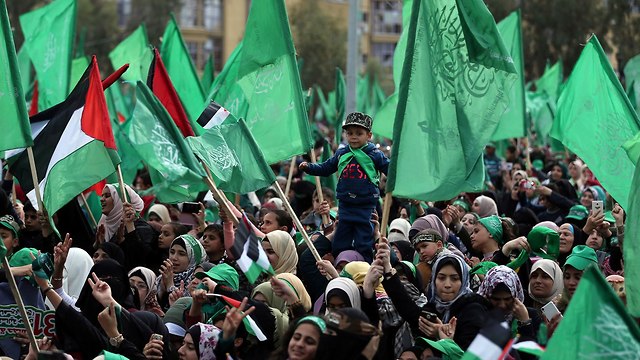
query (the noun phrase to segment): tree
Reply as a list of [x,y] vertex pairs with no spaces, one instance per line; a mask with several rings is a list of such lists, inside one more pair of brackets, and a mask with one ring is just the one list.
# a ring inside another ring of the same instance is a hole
[[123,38],[137,28],[141,23],[145,24],[149,40],[152,45],[160,47],[160,39],[163,33],[172,12],[177,13],[180,9],[180,0],[131,0],[131,12],[127,27],[127,31]]
[[319,5],[317,0],[305,0],[300,2],[291,9],[289,16],[297,54],[304,61],[301,72],[303,90],[318,84],[323,90],[328,91],[334,88],[336,67],[345,68],[346,52],[346,30],[344,26],[339,24],[335,18],[325,13]]
[[86,36],[83,49],[76,48],[76,53],[84,52],[87,56],[96,55],[103,75],[112,68],[107,54],[113,49],[120,39],[120,32],[117,26],[116,1],[88,0],[78,0],[78,13],[76,29],[76,47],[81,46],[80,42],[81,32],[86,31]]

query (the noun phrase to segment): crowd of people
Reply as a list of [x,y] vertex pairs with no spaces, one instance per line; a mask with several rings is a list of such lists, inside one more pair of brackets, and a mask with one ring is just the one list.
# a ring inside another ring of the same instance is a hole
[[[562,153],[558,159],[545,148],[524,148],[520,142],[509,145],[503,159],[497,156],[494,143],[486,147],[487,190],[477,194],[463,193],[451,200],[433,202],[392,198],[388,231],[381,233],[382,198],[389,159],[372,141],[371,117],[359,113],[349,114],[344,126],[346,143],[337,148],[334,157],[316,165],[301,156],[292,170],[287,163],[272,166],[284,186],[289,169],[294,174],[287,200],[279,198],[273,189],[264,189],[228,202],[233,213],[223,212],[215,201],[200,199],[199,211],[185,216],[180,204],[161,204],[148,194],[149,176],[142,168],[132,186],[105,185],[101,195],[102,212],[90,242],[81,244],[80,225],[64,227],[70,231],[61,242],[47,216],[36,210],[13,185],[10,174],[5,175],[0,196],[0,232],[11,268],[26,304],[55,312],[55,336],[38,339],[39,348],[61,358],[90,359],[368,359],[460,359],[483,327],[492,322],[508,322],[512,336],[545,345],[555,332],[587,266],[596,266],[616,289],[624,286],[623,246],[625,213],[579,158]],[[235,243],[234,217],[249,219],[273,270],[250,283],[228,249]],[[0,352],[11,358],[39,358],[23,332],[18,332],[13,339],[0,339]],[[290,202],[321,259],[317,259],[282,204]],[[332,176],[336,172],[338,180],[336,189],[316,188],[310,175]],[[85,210],[66,223],[89,223],[90,214]],[[560,312],[549,319],[540,309],[551,302]],[[531,359],[535,356],[510,350],[508,358]],[[61,224],[68,215],[56,214],[51,221]],[[593,202],[603,201],[602,211],[594,211]],[[12,204],[10,192],[16,190],[19,201]],[[3,273],[0,287],[8,285]],[[14,303],[10,295],[2,304]]]

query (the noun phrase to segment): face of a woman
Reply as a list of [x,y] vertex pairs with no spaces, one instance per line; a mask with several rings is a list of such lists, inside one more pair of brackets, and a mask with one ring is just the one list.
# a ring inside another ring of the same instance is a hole
[[594,200],[592,192],[589,190],[587,190],[582,193],[582,195],[580,201],[582,205],[590,209],[592,201]]
[[317,327],[307,323],[303,323],[297,327],[288,345],[288,354],[290,360],[309,360],[314,359],[318,346],[320,338],[320,334]]
[[175,239],[176,235],[175,235],[173,226],[169,224],[164,224],[161,229],[161,232],[158,238],[158,247],[161,249],[168,249],[170,246],[172,241]]
[[498,308],[507,314],[512,312],[515,300],[511,293],[507,291],[494,291],[489,298],[489,299],[492,304],[494,308]]
[[453,265],[444,265],[438,272],[435,279],[435,284],[436,292],[439,298],[443,301],[450,301],[454,299],[460,290],[462,283],[460,276],[457,272]]
[[[196,288],[202,281],[195,276],[193,278],[187,286],[187,291],[188,289],[189,293],[193,292]],[[202,267],[198,266],[194,269],[194,274],[196,274],[200,272],[204,272],[204,270]]]
[[110,258],[110,257],[104,250],[100,249],[99,249],[95,251],[93,255],[93,260],[94,264],[98,263],[99,262]]
[[551,174],[551,178],[555,181],[561,180],[563,175],[563,173],[562,169],[559,165],[555,165],[552,167]]
[[537,298],[547,298],[552,295],[553,279],[546,273],[542,269],[538,268],[530,276],[530,282],[531,294]]
[[220,256],[224,255],[224,245],[222,240],[216,231],[206,231],[202,238],[202,244],[207,254],[211,255]]
[[326,304],[328,309],[340,309],[349,307],[349,304],[344,302],[342,298],[339,296],[334,296],[336,295],[329,297],[327,300],[327,304]]
[[102,211],[103,215],[107,215],[112,211],[114,206],[113,199],[110,192],[108,187],[106,185],[103,189],[100,202],[101,203]]
[[148,294],[148,287],[144,280],[138,276],[131,276],[129,279],[129,283],[131,288],[136,288],[139,296],[140,304],[143,304]]
[[577,166],[573,163],[572,162],[569,166],[569,172],[572,179],[576,180],[580,178],[581,174],[581,173]]
[[568,292],[570,296],[573,296],[582,276],[583,271],[578,270],[573,267],[568,265],[564,267],[563,276],[564,287]]
[[562,224],[559,229],[559,251],[562,255],[570,252],[572,248],[574,241],[574,235],[572,231],[572,224]]
[[194,344],[191,336],[188,332],[184,338],[182,346],[178,349],[179,360],[198,360],[197,348],[197,344]]
[[281,227],[278,223],[276,214],[275,214],[271,212],[265,215],[262,222],[260,229],[264,234],[268,234],[268,233],[279,229]]
[[270,263],[272,267],[276,268],[279,261],[279,256],[273,249],[269,241],[262,241],[262,245],[265,252],[266,253]]
[[477,223],[473,228],[473,231],[470,236],[471,242],[473,249],[477,251],[481,251],[485,247],[488,242],[493,241],[490,234],[485,227],[481,224]]
[[471,207],[471,211],[476,213],[477,214],[481,213],[480,212],[480,201],[476,199],[473,203]]
[[472,234],[473,233],[473,229],[476,224],[476,219],[474,215],[472,214],[466,214],[462,217],[461,222],[462,224],[465,228],[468,234]]
[[595,250],[600,250],[602,247],[604,239],[603,238],[598,232],[598,231],[594,229],[590,234],[586,242],[586,245],[591,248]]
[[171,247],[169,255],[169,258],[173,266],[173,270],[174,274],[185,271],[188,267],[189,263],[188,255],[186,249],[181,246],[176,244]]

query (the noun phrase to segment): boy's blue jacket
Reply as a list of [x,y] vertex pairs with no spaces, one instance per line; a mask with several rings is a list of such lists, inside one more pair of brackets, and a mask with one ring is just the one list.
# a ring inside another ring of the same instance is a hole
[[[341,202],[345,202],[352,205],[369,205],[377,203],[380,195],[379,189],[367,176],[365,172],[360,166],[354,156],[353,158],[344,170],[339,176],[337,185],[336,194],[337,199]],[[320,176],[329,176],[337,171],[340,157],[350,151],[347,145],[337,150],[333,157],[322,163],[316,164],[309,163],[305,172],[311,175]],[[373,161],[375,168],[386,175],[388,170],[389,160],[375,145],[370,142],[361,148]]]

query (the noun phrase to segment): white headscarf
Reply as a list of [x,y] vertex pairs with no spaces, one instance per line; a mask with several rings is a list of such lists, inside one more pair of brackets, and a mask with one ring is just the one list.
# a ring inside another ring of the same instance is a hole
[[[76,301],[89,275],[90,271],[94,264],[92,258],[87,252],[80,248],[72,247],[69,250],[63,271],[62,284],[62,288],[66,294],[74,300]],[[49,308],[53,309],[54,307],[47,298],[45,302]]]
[[477,197],[474,201],[474,203],[478,203],[479,210],[477,212],[480,218],[487,217],[493,215],[499,215],[498,213],[497,206],[495,202],[492,198],[482,195]]
[[[113,200],[113,208],[107,215],[103,214],[99,221],[99,225],[105,225],[105,241],[110,241],[112,237],[116,234],[123,220],[123,203],[120,197],[120,193],[116,187],[112,184],[104,185],[109,191]],[[136,212],[142,211],[144,207],[143,199],[129,186],[125,184],[125,188],[127,192],[129,203],[131,203]]]
[[161,220],[163,225],[168,223],[171,222],[171,219],[169,211],[165,205],[159,204],[154,204],[149,208],[148,213],[150,215],[153,213],[157,215],[160,219]]
[[530,277],[536,269],[540,269],[553,279],[552,291],[551,295],[545,298],[537,298],[532,295],[531,290],[531,280],[529,283],[529,287],[528,289],[530,297],[537,302],[544,304],[552,300],[553,298],[562,293],[564,286],[563,277],[563,273],[561,269],[557,263],[551,260],[546,259],[542,259],[535,262],[532,267],[530,273]]
[[328,301],[328,295],[332,290],[337,289],[341,291],[346,294],[349,299],[351,303],[351,308],[361,309],[361,301],[359,289],[354,281],[350,279],[342,277],[338,277],[330,281],[326,288],[325,293],[325,303],[329,302]]

